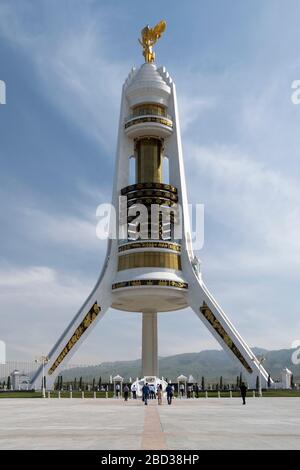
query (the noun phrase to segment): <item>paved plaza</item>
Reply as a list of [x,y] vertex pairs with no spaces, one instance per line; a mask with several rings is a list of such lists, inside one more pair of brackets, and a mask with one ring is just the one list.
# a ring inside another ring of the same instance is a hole
[[175,400],[172,406],[165,404],[160,407],[152,400],[146,408],[141,401],[130,400],[126,403],[122,400],[108,399],[31,399],[0,399],[0,449],[160,449],[300,449],[300,398],[249,398],[246,406],[242,406],[240,399],[236,398]]

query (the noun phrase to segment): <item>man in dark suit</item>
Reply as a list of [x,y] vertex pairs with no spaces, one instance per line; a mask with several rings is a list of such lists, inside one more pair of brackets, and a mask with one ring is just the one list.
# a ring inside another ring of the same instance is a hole
[[149,397],[150,391],[150,387],[149,389],[148,383],[145,383],[142,389],[143,399],[145,405],[149,404],[147,402]]
[[246,386],[244,382],[242,382],[240,386],[240,390],[242,399],[243,401],[243,405],[247,404],[246,403],[247,386]]
[[167,400],[168,404],[170,405],[172,404],[173,392],[173,386],[172,388],[171,384],[168,384],[167,388],[166,386]]

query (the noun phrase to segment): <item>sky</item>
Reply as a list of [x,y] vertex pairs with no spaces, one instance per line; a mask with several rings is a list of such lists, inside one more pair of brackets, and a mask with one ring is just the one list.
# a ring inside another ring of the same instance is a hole
[[[38,355],[47,354],[94,286],[103,262],[107,243],[96,238],[96,207],[103,202],[110,202],[122,85],[132,66],[138,67],[144,62],[137,39],[143,26],[166,19],[167,29],[156,48],[157,64],[165,66],[176,83],[182,132],[183,148],[189,201],[205,205],[205,244],[199,252],[203,277],[209,288],[249,345],[270,349],[289,348],[292,342],[300,338],[300,308],[298,298],[300,275],[300,189],[299,184],[300,106],[291,103],[292,81],[300,79],[299,30],[300,4],[298,0],[188,0],[184,2],[120,0],[0,0],[0,79],[6,82],[6,105],[0,105],[0,338],[7,343],[7,360],[31,361]],[[141,357],[141,316],[137,313],[126,313],[110,309],[72,359],[73,363],[93,363]],[[220,347],[191,310],[159,314],[159,352],[160,356]]]

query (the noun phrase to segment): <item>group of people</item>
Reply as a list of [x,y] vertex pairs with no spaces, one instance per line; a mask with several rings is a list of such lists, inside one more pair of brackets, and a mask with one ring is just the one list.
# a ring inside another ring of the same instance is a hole
[[[158,405],[162,405],[162,399],[163,393],[162,386],[163,385],[159,384],[155,393],[155,386],[152,384],[148,385],[148,383],[145,383],[142,389],[142,399],[145,405],[148,405],[148,399],[152,399],[156,397],[157,397],[158,401]],[[172,399],[174,394],[174,390],[170,383],[168,384],[166,388],[167,397],[167,401],[170,406],[172,403]]]
[[[163,395],[162,384],[159,384],[156,389],[154,384],[145,383],[142,389],[142,399],[145,405],[147,405],[149,399],[157,399],[160,406],[162,403],[162,399]],[[168,384],[166,388],[167,397],[167,401],[170,406],[174,395],[174,389],[171,384]],[[124,401],[128,401],[130,390],[129,385],[125,384],[123,388]],[[137,388],[134,383],[131,387],[132,397],[133,399],[137,399]],[[121,387],[118,383],[115,388],[116,396],[119,397],[121,391]]]
[[[196,398],[199,398],[199,394],[200,388],[198,384],[197,383],[193,385],[191,384],[187,385],[187,398],[191,398],[193,397],[193,393],[195,393]],[[184,383],[181,383],[179,386],[179,391],[181,396],[183,397],[185,394],[185,387]]]
[[[154,384],[145,383],[142,389],[142,399],[145,405],[147,405],[149,399],[158,399],[158,405],[161,405],[162,403],[163,392],[161,383],[158,386],[156,390]],[[167,399],[167,403],[171,406],[174,393],[174,387],[169,383],[166,388]],[[244,406],[246,403],[247,387],[243,381],[240,387],[240,389],[242,399]],[[126,383],[123,388],[124,398],[125,401],[128,401],[130,389]],[[134,383],[131,388],[132,394],[132,399],[137,399],[137,388]],[[183,397],[185,391],[185,387],[182,383],[179,388],[180,393]],[[193,388],[189,389],[188,387],[187,393],[187,397],[191,399]],[[118,383],[116,386],[116,396],[118,397],[120,393],[120,387]],[[196,391],[196,397],[198,398],[199,389],[197,386]]]

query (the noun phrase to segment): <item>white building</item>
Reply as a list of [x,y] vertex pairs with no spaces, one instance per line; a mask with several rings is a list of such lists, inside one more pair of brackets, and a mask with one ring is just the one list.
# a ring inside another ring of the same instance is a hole
[[30,385],[30,377],[23,373],[21,373],[17,370],[14,370],[11,374],[11,386],[13,390],[28,390],[31,388]]
[[290,389],[292,388],[291,385],[292,373],[289,369],[285,368],[284,368],[281,373],[282,383],[282,388],[286,389]]

